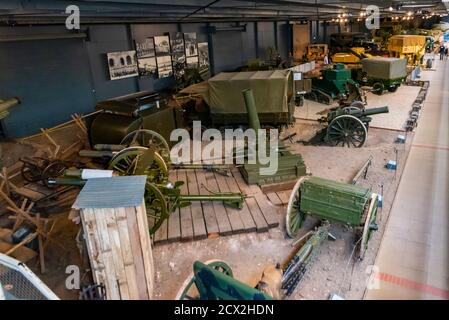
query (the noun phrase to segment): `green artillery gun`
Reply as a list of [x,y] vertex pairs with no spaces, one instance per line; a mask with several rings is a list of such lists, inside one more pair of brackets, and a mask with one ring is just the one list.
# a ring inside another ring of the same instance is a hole
[[170,214],[180,208],[188,206],[193,202],[204,201],[220,201],[231,208],[242,209],[244,201],[246,197],[240,193],[229,192],[227,193],[213,193],[209,195],[182,195],[179,188],[185,183],[182,181],[177,181],[174,183],[168,183],[165,185],[157,185],[153,183],[147,183],[145,195],[145,201],[150,227],[150,234],[154,234],[166,218],[167,220]]
[[[273,153],[276,152],[278,164],[276,173],[272,175],[261,175],[261,168],[268,165],[260,165],[259,161],[252,163],[245,162],[239,169],[243,177],[248,184],[257,184],[261,185],[283,181],[296,180],[298,177],[306,175],[306,167],[301,155],[291,153],[280,141],[276,150],[270,150],[270,142],[267,142],[266,149]],[[254,130],[257,134],[261,127],[255,103],[255,100],[251,89],[247,89],[242,91],[248,115],[248,119],[249,127]],[[247,148],[244,152],[248,155],[249,148]],[[256,151],[259,147],[258,142],[255,147]]]
[[346,107],[332,110],[325,116],[318,120],[321,122],[328,123],[327,127],[323,129],[322,133],[324,136],[324,141],[333,146],[337,146],[341,144],[341,146],[354,147],[358,148],[363,146],[367,137],[367,133],[369,126],[369,124],[372,119],[370,116],[383,113],[388,113],[389,111],[387,106],[378,108],[364,109],[359,109],[358,107]]
[[[230,176],[230,169],[228,165],[222,164],[214,164],[214,165],[199,163],[188,164],[180,163],[175,164],[170,162],[170,148],[166,140],[158,133],[154,131],[146,129],[139,129],[129,133],[123,138],[120,144],[98,144],[94,145],[94,150],[80,150],[79,155],[83,157],[98,158],[105,159],[109,163],[126,161],[129,155],[133,156],[133,152],[139,149],[138,147],[153,148],[156,152],[154,155],[156,164],[166,177],[168,174],[168,169],[174,169],[203,170],[217,173],[226,176]],[[123,169],[119,168],[115,169],[119,171]]]
[[274,300],[270,296],[235,279],[234,280],[232,269],[225,262],[217,260],[211,260],[204,263],[196,260],[193,265],[193,272],[187,278],[176,295],[175,300]]
[[169,168],[161,155],[156,152],[154,145],[149,148],[137,146],[124,149],[118,153],[112,158],[108,168],[115,171],[120,175],[147,175],[147,180],[145,198],[146,208],[150,226],[150,233],[153,234],[169,216],[173,212],[180,208],[188,206],[194,201],[220,201],[231,207],[239,209],[243,207],[245,196],[240,193],[229,192],[225,193],[212,193],[209,195],[182,195],[179,188],[185,183],[182,181],[170,182],[168,179]]
[[317,177],[302,177],[297,182],[292,191],[288,204],[286,218],[286,228],[287,234],[291,237],[295,237],[299,232],[308,214],[331,222],[343,224],[356,229],[361,236],[357,242],[358,248],[358,258],[363,259],[368,243],[373,231],[377,230],[376,220],[378,205],[378,194],[372,193],[369,188],[338,182]]
[[[114,154],[107,169],[115,171],[119,175],[143,175],[147,176],[146,188],[144,197],[150,230],[150,234],[154,234],[171,213],[180,208],[188,206],[194,201],[221,201],[226,205],[237,209],[241,209],[246,197],[240,193],[231,192],[221,193],[212,193],[208,195],[182,195],[180,189],[184,182],[182,181],[170,182],[168,178],[169,174],[169,168],[163,157],[159,153],[155,151],[156,147],[153,145],[149,148],[138,146],[126,148]],[[58,178],[49,180],[49,185],[76,185],[80,186],[84,185],[85,181],[78,177],[70,177],[68,178]]]

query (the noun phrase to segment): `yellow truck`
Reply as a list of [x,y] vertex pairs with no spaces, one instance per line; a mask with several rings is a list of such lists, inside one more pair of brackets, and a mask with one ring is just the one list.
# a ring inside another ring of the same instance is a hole
[[365,53],[365,48],[361,47],[352,47],[354,48],[349,48],[344,51],[346,52],[338,52],[333,55],[332,56],[332,62],[335,63],[353,64],[357,64],[361,62],[362,59],[372,57],[372,55],[366,52]]
[[388,50],[391,56],[397,58],[406,58],[409,65],[415,65],[419,63],[420,59],[424,56],[427,43],[426,36],[418,35],[395,35],[390,38],[388,44]]

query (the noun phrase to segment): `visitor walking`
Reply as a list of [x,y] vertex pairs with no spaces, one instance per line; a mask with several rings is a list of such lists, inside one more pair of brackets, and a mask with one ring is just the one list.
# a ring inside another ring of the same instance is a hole
[[445,46],[442,44],[441,44],[439,49],[440,59],[441,60],[443,60],[445,53]]

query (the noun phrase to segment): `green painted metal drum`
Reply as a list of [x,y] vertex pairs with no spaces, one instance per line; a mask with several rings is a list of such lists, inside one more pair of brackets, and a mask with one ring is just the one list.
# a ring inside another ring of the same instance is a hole
[[123,115],[104,112],[97,115],[93,121],[90,130],[90,137],[92,145],[99,144],[119,144],[124,137],[128,134],[142,127],[142,119]]
[[174,109],[166,104],[166,98],[154,93],[140,92],[133,95],[124,97],[120,97],[110,100],[99,102],[96,107],[97,110],[104,110],[93,119],[89,129],[89,134],[92,145],[99,144],[120,144],[125,137],[130,133],[141,128],[151,130],[160,134],[165,140],[169,141],[171,132],[176,128]]

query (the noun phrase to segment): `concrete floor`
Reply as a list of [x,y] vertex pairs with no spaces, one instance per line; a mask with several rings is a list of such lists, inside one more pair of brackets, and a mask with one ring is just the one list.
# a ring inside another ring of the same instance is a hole
[[385,232],[373,270],[372,279],[365,295],[365,299],[449,299],[449,201],[448,197],[449,177],[449,81],[447,77],[449,70],[449,61],[438,61],[437,71],[422,72],[422,80],[430,80],[430,90],[426,99],[404,171],[390,215]]
[[[384,201],[382,209],[378,214],[379,232],[374,233],[363,262],[352,258],[356,237],[353,229],[334,223],[331,233],[336,237],[336,241],[325,241],[320,248],[316,261],[310,267],[304,279],[289,299],[295,300],[300,299],[327,299],[331,293],[336,293],[348,300],[358,300],[363,299],[370,268],[374,263],[397,188],[412,141],[412,134],[406,144],[400,146],[398,152],[399,168],[396,176],[394,171],[385,169],[386,161],[395,157],[394,149],[399,147],[393,142],[399,133],[395,131],[371,128],[365,145],[361,148],[339,148],[324,146],[303,145],[298,143],[290,144],[291,148],[302,155],[309,171],[316,176],[343,182],[349,182],[369,156],[373,156],[373,163],[369,170],[367,179],[360,179],[358,184],[367,187],[371,187],[374,192],[380,192],[380,185],[384,184]],[[192,265],[195,260],[206,261],[212,259],[217,259],[227,262],[232,268],[235,278],[251,285],[257,283],[265,267],[281,262],[290,254],[292,240],[285,235],[285,210],[280,210],[280,226],[263,233],[241,234],[207,239],[191,242],[185,242],[157,245],[153,249],[156,273],[155,282],[155,299],[173,299],[184,281],[192,271]],[[307,140],[321,129],[321,125],[307,121],[297,121],[293,131],[297,133],[297,139]],[[313,222],[304,228],[304,233],[311,229]]]

